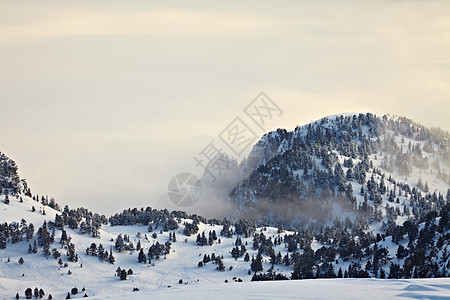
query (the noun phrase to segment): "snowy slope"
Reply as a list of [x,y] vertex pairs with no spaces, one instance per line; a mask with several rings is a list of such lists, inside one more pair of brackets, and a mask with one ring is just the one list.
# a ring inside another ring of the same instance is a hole
[[93,299],[188,299],[309,299],[341,299],[345,300],[356,299],[448,299],[450,295],[450,281],[446,279],[432,279],[388,280],[366,279],[323,279],[319,280],[286,281],[239,283],[204,285],[199,288],[192,286],[178,286],[167,289],[160,289],[152,291],[141,291],[133,293],[122,293],[102,298],[94,297]]
[[[55,219],[55,215],[60,212],[56,211],[50,207],[42,205],[40,202],[35,201],[28,197],[22,195],[19,197],[10,196],[10,201],[9,205],[4,205],[3,201],[0,207],[1,211],[1,222],[19,222],[24,219],[29,223],[37,224],[41,225],[44,220],[50,221]],[[33,206],[36,209],[33,213]],[[20,202],[20,197],[23,202]],[[45,215],[42,214],[45,212]]]
[[[43,288],[47,295],[51,293],[54,299],[63,299],[74,286],[81,292],[71,298],[80,298],[85,294],[94,299],[144,299],[148,298],[163,299],[177,297],[181,299],[212,298],[229,299],[233,298],[260,299],[322,299],[326,298],[341,299],[353,299],[370,298],[383,299],[399,297],[445,299],[450,297],[450,279],[401,280],[351,279],[325,279],[279,282],[250,282],[251,276],[247,275],[250,265],[241,258],[237,260],[231,257],[230,251],[234,245],[235,237],[231,238],[220,236],[221,242],[210,246],[197,246],[195,235],[188,237],[183,235],[181,223],[177,232],[177,242],[172,244],[172,249],[167,258],[154,261],[150,264],[137,264],[137,252],[114,252],[116,260],[115,265],[99,262],[98,258],[86,255],[84,249],[93,242],[103,244],[107,250],[114,245],[113,240],[120,234],[127,234],[136,245],[139,239],[145,249],[158,240],[161,244],[168,240],[168,231],[161,234],[156,230],[158,236],[155,240],[144,226],[103,226],[99,238],[94,238],[66,228],[68,234],[76,245],[79,258],[77,263],[68,263],[68,268],[59,268],[57,261],[51,257],[45,259],[40,252],[36,254],[28,254],[26,250],[26,242],[8,246],[6,250],[0,250],[0,299],[12,299],[17,292],[23,297],[23,293],[27,287]],[[224,257],[223,261],[227,270],[223,272],[215,270],[215,265],[210,262],[203,267],[196,266],[205,253],[209,255],[213,252]],[[5,208],[6,204],[1,204],[2,211],[12,213],[8,216],[13,219],[18,216],[28,211],[30,204],[12,201],[11,206]],[[113,274],[118,266],[127,269],[131,268],[135,272],[124,282]],[[47,207],[47,215],[35,213],[28,215],[37,225],[56,212]],[[221,226],[200,223],[198,232],[213,230],[219,233]],[[268,236],[277,237],[277,229],[268,227],[256,230]],[[256,255],[257,251],[251,248],[252,238],[242,238],[242,242],[248,244],[247,248],[250,255]],[[289,275],[292,269],[282,265],[276,265],[274,270]],[[283,244],[274,248],[284,255],[287,251]],[[268,258],[264,257],[264,270],[269,268]],[[20,257],[24,257],[25,262],[21,267],[17,262]],[[314,249],[322,246],[317,242],[313,242]],[[233,277],[242,279],[243,283],[233,281]],[[390,242],[387,240],[379,244],[389,246]],[[59,246],[58,237],[52,246]],[[344,269],[347,263],[340,261],[341,265]],[[131,292],[136,286],[140,291]],[[59,237],[61,232],[57,230],[55,235]],[[183,279],[183,284],[179,284],[179,279]],[[140,231],[140,238],[136,237]],[[233,265],[233,270],[228,269]]]
[[[240,278],[244,281],[250,281],[251,277],[247,273],[250,265],[241,258],[237,260],[231,257],[230,251],[234,245],[235,238],[220,237],[221,243],[216,243],[212,246],[197,246],[196,241],[196,235],[188,237],[183,235],[183,224],[177,231],[178,241],[172,244],[172,250],[166,259],[162,258],[149,264],[137,264],[137,251],[132,254],[128,251],[120,253],[114,251],[116,261],[114,265],[104,262],[99,262],[98,258],[86,255],[85,249],[93,243],[102,243],[107,250],[114,245],[115,238],[120,234],[130,235],[130,239],[136,245],[139,239],[145,249],[157,241],[164,244],[168,239],[168,231],[161,234],[157,231],[159,237],[155,240],[147,230],[147,226],[106,226],[102,227],[99,238],[93,238],[87,235],[82,235],[77,231],[66,228],[67,233],[75,244],[79,260],[76,264],[68,262],[68,268],[59,268],[57,260],[50,257],[46,260],[40,252],[36,254],[27,253],[27,242],[12,245],[8,244],[7,250],[0,250],[0,298],[10,298],[18,292],[22,295],[27,287],[37,287],[59,298],[65,296],[72,287],[85,288],[88,295],[102,297],[111,295],[111,285],[122,291],[131,291],[135,286],[144,291],[165,289],[170,285],[175,287],[180,279],[191,286],[200,286],[210,284],[224,284],[225,278],[231,282],[233,277]],[[223,261],[228,270],[224,272],[217,271],[211,262],[199,269],[198,262],[202,260],[204,253],[209,254],[223,255]],[[118,266],[126,270],[130,268],[135,272],[125,281],[121,281],[114,275]],[[213,230],[220,231],[221,226],[199,224],[199,232]],[[50,215],[35,214],[33,220],[37,227]],[[28,211],[28,204],[13,204],[16,206],[8,207],[5,211],[13,211],[13,207],[22,207]],[[279,270],[289,275],[290,268],[283,266],[278,266]],[[276,235],[276,228],[269,228],[265,233]],[[51,247],[59,247],[59,238],[57,238]],[[17,263],[21,256],[25,262],[22,266]],[[63,261],[67,262],[64,250],[60,249],[62,253]],[[249,253],[256,256],[256,251],[249,248]],[[61,236],[61,231],[56,229],[56,237]],[[251,244],[251,237],[242,241]],[[142,233],[141,238],[137,237],[138,232]],[[280,251],[284,251],[283,246],[279,246]],[[265,264],[265,269],[269,268],[270,264]],[[0,205],[4,211],[5,203]],[[233,266],[233,270],[229,270],[229,266]],[[19,215],[20,211],[14,210]],[[69,269],[72,274],[68,274]]]

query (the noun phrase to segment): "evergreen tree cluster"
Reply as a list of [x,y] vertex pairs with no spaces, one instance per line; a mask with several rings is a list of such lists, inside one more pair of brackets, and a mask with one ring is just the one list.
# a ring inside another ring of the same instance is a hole
[[25,181],[21,181],[18,174],[18,168],[15,162],[5,155],[4,153],[0,152],[0,195],[4,194],[5,196],[10,195],[16,195],[22,192],[28,193],[28,187]]
[[127,278],[129,275],[133,275],[133,270],[131,268],[127,270],[125,269],[121,269],[119,266],[116,270],[116,272],[115,276],[117,276],[121,279],[119,280],[127,280]]
[[211,262],[214,264],[216,264],[216,270],[223,271],[225,271],[225,267],[222,261],[223,257],[224,256],[217,255],[214,253],[213,253],[210,255],[209,255],[205,253],[202,260],[198,263],[198,267],[202,267],[206,265],[207,263]]
[[[43,289],[42,288],[38,289],[36,286],[34,290],[31,288],[27,288],[24,292],[25,299],[32,299],[33,297],[36,299],[42,299],[45,295],[45,293]],[[20,296],[18,292],[15,297],[16,299],[20,299]],[[51,293],[50,295],[49,293],[48,299],[52,299]]]
[[150,264],[150,261],[155,259],[158,260],[162,257],[166,258],[166,255],[170,254],[171,244],[171,242],[167,241],[163,244],[162,244],[157,241],[157,242],[153,244],[149,247],[148,252],[148,260]]
[[199,246],[203,246],[207,245],[212,246],[213,244],[218,238],[216,233],[214,229],[213,231],[209,231],[208,235],[208,239],[206,236],[204,230],[201,235],[199,234],[198,233],[197,237],[196,241]]
[[94,237],[99,237],[99,231],[102,225],[108,223],[107,219],[104,215],[100,215],[92,212],[87,209],[83,208],[71,209],[66,205],[63,210],[61,214],[56,214],[54,223],[56,228],[61,230],[64,229],[64,226],[67,226],[71,229],[75,230],[79,229],[81,234],[88,234]]
[[26,220],[22,219],[20,223],[13,222],[8,224],[7,222],[0,224],[0,249],[6,249],[8,242],[12,244],[16,244],[21,242],[25,239],[27,242],[33,240],[34,234],[34,226],[31,222],[29,225]]

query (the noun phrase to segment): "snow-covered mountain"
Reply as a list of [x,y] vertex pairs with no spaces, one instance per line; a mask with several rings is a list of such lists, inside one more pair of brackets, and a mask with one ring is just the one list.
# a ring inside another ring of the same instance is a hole
[[[405,297],[428,298],[448,298],[450,294],[448,278],[437,279],[450,276],[450,211],[448,133],[438,129],[427,129],[404,118],[383,116],[349,114],[328,117],[290,132],[280,130],[266,134],[255,146],[248,159],[241,164],[228,200],[236,203],[236,215],[223,219],[209,219],[179,211],[158,210],[150,208],[128,209],[108,217],[80,208],[61,207],[54,199],[32,193],[25,180],[19,178],[17,165],[4,154],[0,155],[0,299],[26,298],[25,292],[58,299],[88,296],[95,299],[196,298],[208,295],[225,298],[251,297],[256,298],[327,298],[326,290],[334,289],[333,299],[358,299],[378,290],[379,298]],[[433,278],[422,282],[411,278]]]
[[370,114],[344,114],[324,118],[310,124],[298,127],[291,132],[281,129],[265,134],[254,147],[249,156],[242,164],[240,178],[230,194],[230,200],[237,205],[237,214],[260,219],[263,223],[305,225],[323,227],[336,218],[343,220],[348,216],[347,212],[354,216],[363,214],[370,225],[374,221],[388,221],[413,215],[418,218],[433,210],[442,208],[449,196],[450,178],[449,133],[436,128],[429,129],[405,118],[386,116],[380,117]]

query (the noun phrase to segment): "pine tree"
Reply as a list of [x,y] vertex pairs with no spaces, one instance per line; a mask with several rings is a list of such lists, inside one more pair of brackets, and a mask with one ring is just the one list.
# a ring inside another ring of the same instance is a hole
[[249,253],[247,252],[244,257],[244,261],[246,262],[250,261]]
[[329,262],[328,267],[326,271],[326,275],[325,273],[326,278],[336,278],[336,275],[334,270],[334,266],[331,262],[330,264]]
[[60,230],[63,230],[64,225],[64,221],[62,217],[58,214],[55,217],[55,227]]
[[123,234],[119,234],[117,238],[116,239],[115,245],[115,249],[120,252],[122,252],[122,251],[124,247],[124,241],[122,235]]
[[103,245],[100,243],[97,249],[98,256],[100,261],[103,261],[105,258],[105,251]]
[[50,248],[50,244],[46,242],[43,247],[43,254],[45,257],[49,257],[51,255]]
[[219,257],[216,261],[217,265],[216,270],[223,271],[221,272],[225,271],[225,267],[223,263],[221,258]]
[[95,243],[91,243],[90,247],[87,249],[87,253],[89,256],[89,254],[93,256],[97,256],[98,254],[97,245]]
[[28,242],[33,239],[34,231],[34,227],[33,223],[30,223],[27,228],[25,233],[27,241]]
[[204,264],[208,263],[211,259],[210,258],[207,254],[204,254],[203,261],[202,260],[203,264]]
[[212,236],[213,235],[209,234],[208,243],[211,247],[213,245],[213,241]]
[[115,258],[112,251],[112,247],[110,247],[110,253],[108,259],[108,261],[112,264],[116,263],[115,262]]
[[138,262],[140,263],[144,262],[142,263],[147,263],[147,259],[145,254],[144,253],[142,248],[141,248],[139,253],[138,256]]
[[206,245],[208,244],[208,240],[207,239],[204,230],[202,233],[201,241],[200,245]]
[[142,248],[141,243],[139,239],[138,242],[136,246],[136,250],[138,251],[142,249],[140,248]]
[[45,220],[43,224],[38,230],[38,244],[39,246],[43,246],[46,244],[50,244],[50,235],[47,228],[47,223]]
[[32,297],[33,292],[31,288],[27,288],[25,291],[25,295],[26,299],[31,299]]
[[127,278],[127,271],[124,269],[122,269],[120,275],[120,279],[122,280],[126,280]]
[[75,252],[75,245],[73,243],[69,243],[68,247],[67,248],[67,257],[70,262],[76,262],[78,261],[78,257]]
[[0,232],[0,249],[6,249],[7,245],[7,241],[6,234],[4,232]]
[[262,272],[263,270],[262,261],[262,257],[260,252],[259,251],[255,260],[252,256],[251,270],[255,273],[256,276],[256,272]]
[[68,239],[67,232],[63,229],[61,234],[61,238],[60,242],[61,244],[65,244],[66,243]]

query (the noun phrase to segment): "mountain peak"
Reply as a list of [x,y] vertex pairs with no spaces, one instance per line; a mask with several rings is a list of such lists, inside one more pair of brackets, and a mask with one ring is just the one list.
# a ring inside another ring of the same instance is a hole
[[[298,218],[299,214],[294,213],[304,209],[305,201],[318,201],[311,206],[324,201],[324,196],[334,195],[330,199],[338,198],[347,202],[344,206],[349,206],[351,211],[358,211],[365,200],[364,195],[360,190],[365,187],[372,178],[379,184],[385,185],[385,180],[389,177],[389,192],[404,188],[408,191],[399,202],[411,206],[420,204],[409,202],[416,189],[422,198],[430,191],[444,196],[450,186],[449,141],[449,133],[436,128],[429,129],[405,117],[385,115],[380,117],[370,113],[363,114],[347,113],[325,117],[306,125],[296,127],[293,131],[281,129],[267,133],[256,143],[245,163],[246,176],[236,184],[229,197],[237,204],[241,213],[253,212],[260,218],[275,221],[273,211],[276,206],[289,204],[290,221],[305,222],[304,217]],[[389,193],[383,190],[381,194],[373,197],[381,197],[373,211],[383,204],[392,202]],[[427,190],[418,185],[419,180],[428,182]],[[443,206],[441,203],[429,206],[420,213],[433,209],[434,205]],[[285,220],[287,211],[283,210],[279,217]],[[310,216],[306,215],[307,221],[314,219]],[[400,188],[398,183],[404,183],[404,187]]]

